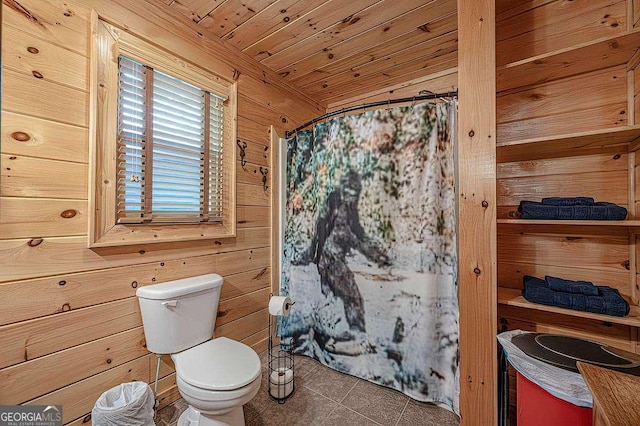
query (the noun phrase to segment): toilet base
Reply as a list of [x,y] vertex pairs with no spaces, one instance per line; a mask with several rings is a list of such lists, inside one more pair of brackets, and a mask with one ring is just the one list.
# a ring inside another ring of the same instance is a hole
[[177,426],[245,426],[245,421],[243,409],[243,406],[236,407],[224,415],[211,415],[203,414],[191,406],[182,413],[177,422]]

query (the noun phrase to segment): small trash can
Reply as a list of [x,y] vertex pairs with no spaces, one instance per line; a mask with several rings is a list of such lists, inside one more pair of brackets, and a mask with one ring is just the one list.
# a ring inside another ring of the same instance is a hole
[[579,426],[591,426],[591,413],[592,399],[591,394],[579,373],[566,370],[550,362],[535,358],[531,354],[524,351],[512,341],[523,336],[535,336],[537,333],[530,333],[519,330],[514,330],[498,334],[498,341],[502,346],[508,362],[516,371],[517,403],[516,408],[518,426],[562,426],[566,425]]
[[541,425],[550,426],[564,426],[568,425],[577,426],[592,426],[592,409],[575,405],[552,395],[541,387],[530,381],[520,373],[516,371],[517,401],[517,422],[518,426],[537,426]]
[[147,383],[138,381],[136,382],[124,383],[106,391],[99,397],[95,404],[91,415],[93,426],[155,426],[154,419],[154,410],[155,398],[153,392]]

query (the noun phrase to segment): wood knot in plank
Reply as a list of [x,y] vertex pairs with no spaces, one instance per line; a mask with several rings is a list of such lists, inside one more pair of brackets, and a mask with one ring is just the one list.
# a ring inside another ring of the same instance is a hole
[[266,274],[267,272],[267,268],[263,268],[253,279],[255,280],[260,278]]
[[36,247],[40,245],[43,242],[43,238],[33,238],[27,243],[29,247]]
[[74,217],[77,215],[77,211],[74,209],[69,209],[62,211],[60,215],[62,218],[69,219]]
[[217,313],[217,317],[219,318],[223,317],[228,314],[228,311],[224,310],[222,311],[218,311]]
[[40,50],[35,47],[29,46],[28,48],[27,46],[27,51],[32,54],[38,54]]
[[65,305],[64,303],[61,309],[62,312],[67,312],[71,310],[71,307],[69,303],[65,303]]
[[34,70],[33,72],[32,70],[32,74],[35,78],[42,79],[44,78],[43,74],[39,72]]
[[20,131],[16,131],[11,134],[11,137],[15,140],[21,142],[25,142],[30,141],[31,137],[28,133]]

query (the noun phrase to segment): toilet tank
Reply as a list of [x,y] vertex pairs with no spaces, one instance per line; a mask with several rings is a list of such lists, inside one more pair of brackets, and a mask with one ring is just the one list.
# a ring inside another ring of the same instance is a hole
[[222,277],[216,273],[145,286],[138,288],[136,292],[140,306],[146,342],[148,350],[157,354],[170,354],[177,353],[206,341],[213,337],[220,292],[223,281]]

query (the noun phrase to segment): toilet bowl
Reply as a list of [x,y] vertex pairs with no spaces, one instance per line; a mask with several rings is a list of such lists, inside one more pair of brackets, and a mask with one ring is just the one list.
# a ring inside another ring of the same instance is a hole
[[202,276],[141,287],[136,292],[140,306],[147,347],[154,354],[170,354],[175,364],[177,388],[190,407],[179,417],[178,426],[241,426],[245,425],[243,406],[257,394],[261,383],[261,364],[257,353],[248,346],[225,337],[213,338],[220,291],[224,279],[215,273]]
[[223,337],[211,340],[172,356],[176,369],[176,380],[179,392],[191,408],[181,415],[178,426],[233,425],[244,426],[244,416],[242,406],[253,398],[259,390],[261,381],[261,367],[259,357],[250,347],[227,338]]

